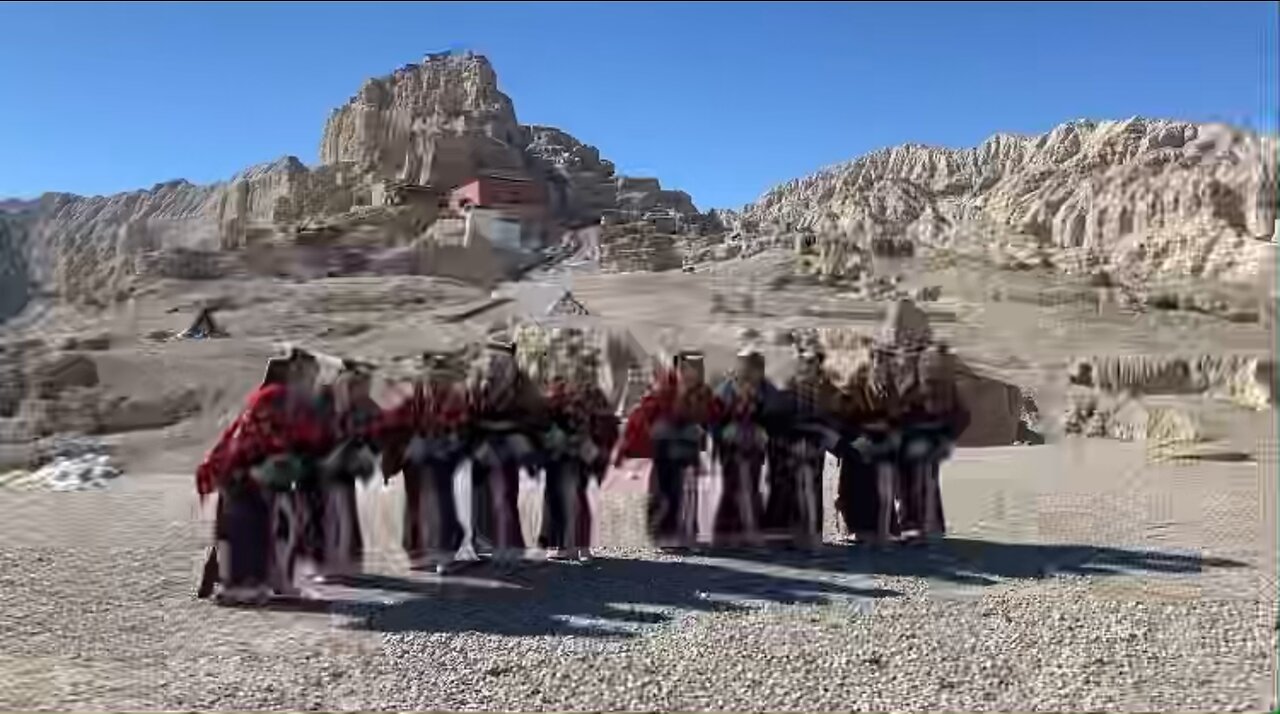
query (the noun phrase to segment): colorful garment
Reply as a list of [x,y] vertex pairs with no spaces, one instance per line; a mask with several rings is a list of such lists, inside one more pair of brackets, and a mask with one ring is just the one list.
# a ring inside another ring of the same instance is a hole
[[896,513],[898,479],[897,464],[900,440],[898,429],[897,397],[890,382],[865,377],[848,384],[843,391],[843,406],[840,418],[844,440],[840,449],[841,466],[837,505],[848,531],[860,540],[885,541],[900,534],[900,525]]
[[551,381],[546,394],[550,426],[542,441],[546,451],[543,520],[538,544],[543,549],[576,551],[580,554],[589,547],[592,523],[588,491],[591,478],[602,479],[607,470],[609,456],[617,437],[617,425],[607,398],[597,385],[558,378]]
[[620,451],[622,457],[652,459],[648,491],[647,521],[650,535],[659,546],[689,546],[697,537],[697,476],[707,428],[719,419],[720,407],[710,387],[702,383],[687,389],[681,389],[675,370],[660,372],[652,387],[628,418]]
[[920,537],[934,537],[945,535],[946,528],[939,481],[941,463],[950,457],[956,440],[968,425],[969,415],[952,386],[942,386],[939,391],[950,392],[937,399],[922,395],[913,401],[912,407],[902,418],[903,439],[900,458],[902,531],[913,532]]
[[[293,399],[283,384],[267,384],[250,394],[243,412],[227,427],[196,470],[196,488],[202,499],[215,492],[220,495],[215,524],[215,546],[205,572],[217,571],[217,583],[224,592],[246,590],[292,592],[293,568],[302,551],[298,546],[298,534],[307,528],[306,517],[294,507],[299,495],[290,489],[305,478],[316,454],[325,447],[330,433],[308,405]],[[210,593],[213,583],[202,584],[201,593]]]
[[520,521],[518,502],[520,469],[536,472],[540,468],[539,449],[534,437],[545,429],[545,406],[540,392],[511,359],[491,363],[489,370],[473,388],[472,397],[475,410],[475,427],[472,440],[473,509],[472,528],[477,552],[489,551],[490,546],[499,560],[510,561],[520,558],[526,547]]
[[468,428],[471,422],[471,407],[468,392],[463,384],[425,384],[418,382],[409,398],[385,414],[379,438],[384,447],[384,474],[388,476],[403,471],[406,497],[404,519],[403,546],[415,568],[430,565],[442,566],[453,560],[465,537],[455,502],[454,476],[466,453]]
[[810,379],[792,378],[780,396],[783,415],[774,422],[770,437],[768,464],[768,498],[763,519],[764,530],[776,535],[789,537],[796,544],[814,545],[822,541],[823,519],[823,476],[826,454],[839,446],[840,437],[834,416],[837,406],[833,398],[836,390],[832,383],[823,376]]
[[720,416],[712,431],[717,457],[721,467],[722,490],[714,521],[714,533],[717,542],[728,545],[757,540],[760,535],[760,523],[764,510],[761,489],[761,477],[769,444],[767,424],[777,416],[778,397],[775,387],[766,379],[754,384],[731,377],[718,385],[715,394]]
[[289,453],[312,454],[322,450],[331,437],[329,431],[310,409],[290,401],[285,385],[271,384],[259,388],[250,395],[242,412],[225,430],[197,468],[196,477],[196,491],[202,498],[216,491],[230,479],[271,457]]

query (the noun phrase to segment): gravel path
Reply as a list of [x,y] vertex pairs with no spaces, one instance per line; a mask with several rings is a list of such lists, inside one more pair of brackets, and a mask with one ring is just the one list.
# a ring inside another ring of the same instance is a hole
[[[1274,549],[1236,526],[1234,539],[1180,526],[1178,499],[1159,523],[1138,524],[1154,548],[1095,524],[1146,499],[1038,497],[1037,514],[1093,511],[1084,532],[1065,539],[1060,521],[1044,521],[1049,540],[1017,537],[1019,494],[1008,485],[985,484],[960,458],[949,477],[966,488],[948,501],[956,536],[936,550],[874,554],[833,545],[812,556],[777,553],[670,558],[624,541],[640,495],[631,486],[606,496],[604,529],[616,545],[591,565],[541,564],[508,578],[479,567],[450,580],[400,571],[390,557],[373,563],[378,576],[321,592],[326,599],[305,609],[239,610],[215,607],[190,597],[208,526],[191,519],[186,477],[125,478],[118,488],[96,493],[3,495],[0,518],[0,709],[210,709],[837,710],[1258,710],[1274,706],[1277,614]],[[1217,493],[1257,488],[1218,474]],[[995,527],[991,493],[1000,493],[1003,532]]]

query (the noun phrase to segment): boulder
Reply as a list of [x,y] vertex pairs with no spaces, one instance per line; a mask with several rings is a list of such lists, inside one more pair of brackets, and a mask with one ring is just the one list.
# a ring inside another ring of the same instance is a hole
[[35,384],[37,396],[42,399],[55,399],[62,391],[75,387],[93,388],[99,384],[99,377],[96,363],[86,355],[75,353],[64,353],[55,356],[37,365],[31,380]]

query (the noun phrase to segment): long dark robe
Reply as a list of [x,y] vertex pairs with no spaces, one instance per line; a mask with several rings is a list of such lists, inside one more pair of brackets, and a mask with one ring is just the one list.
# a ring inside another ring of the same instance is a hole
[[[270,588],[278,594],[293,594],[293,572],[298,558],[304,553],[299,535],[305,528],[305,509],[298,509],[294,492],[286,484],[277,484],[274,490],[258,479],[277,457],[288,457],[294,468],[273,471],[305,477],[311,461],[306,457],[327,442],[328,433],[309,405],[293,401],[282,384],[265,384],[250,395],[244,410],[222,435],[197,469],[197,491],[203,497],[215,491],[220,497],[214,528],[215,541],[198,594],[205,597],[215,589]],[[215,572],[217,583],[208,582]]]
[[611,411],[607,396],[593,383],[576,382],[557,378],[548,385],[546,400],[551,429],[542,441],[545,457],[545,482],[542,526],[538,541],[543,549],[580,550],[590,547],[592,516],[588,494],[591,478],[602,479],[607,468],[609,455],[617,438],[617,422]]
[[382,447],[382,468],[385,478],[403,471],[405,489],[403,547],[416,567],[433,560],[438,565],[451,561],[465,538],[455,501],[455,472],[466,456],[469,443],[467,432],[471,414],[469,394],[463,384],[455,382],[432,383],[418,382],[407,399],[386,412],[381,422],[378,441]]
[[546,430],[546,406],[541,392],[523,372],[517,372],[513,380],[505,384],[480,381],[473,393],[472,402],[475,406],[472,460],[473,496],[472,525],[473,543],[478,553],[493,549],[494,555],[504,558],[520,557],[526,548],[519,511],[519,490],[521,469],[536,473],[542,466],[536,435]]
[[765,381],[748,393],[732,378],[722,383],[715,392],[722,419],[714,431],[716,452],[721,468],[721,493],[714,520],[713,532],[716,543],[731,545],[757,540],[760,536],[764,507],[761,483],[768,452],[769,437],[766,425],[776,418],[779,410],[779,395],[771,383]]
[[653,457],[648,489],[647,522],[650,537],[660,547],[693,545],[697,539],[697,473],[700,468],[701,436],[695,425],[676,426],[658,424],[654,430]]
[[263,491],[246,480],[225,483],[219,488],[215,525],[215,548],[217,568],[216,581],[225,589],[268,588],[272,582],[271,568],[274,558],[267,544],[273,542],[272,530],[274,494]]
[[903,439],[899,467],[901,480],[902,530],[915,532],[924,537],[935,537],[945,535],[946,527],[940,484],[941,463],[950,457],[956,440],[969,423],[969,414],[952,389],[948,397],[940,400],[947,408],[934,410],[916,409],[903,418]]
[[697,536],[697,480],[704,440],[704,429],[717,421],[719,413],[718,403],[709,387],[703,384],[681,391],[674,370],[660,373],[635,410],[628,416],[621,443],[621,455],[628,458],[652,458],[652,466],[648,483],[647,527],[651,538],[660,546],[687,546],[695,543]]
[[840,448],[841,466],[837,500],[837,507],[848,531],[859,539],[884,540],[898,536],[901,531],[896,510],[898,479],[897,469],[900,440],[897,396],[891,386],[883,385],[877,388],[871,384],[861,382],[845,386],[841,415],[843,442]]
[[770,441],[768,480],[768,497],[762,522],[766,531],[772,534],[790,536],[795,543],[815,544],[821,542],[823,530],[823,476],[826,454],[838,439],[832,431],[825,430],[824,425],[800,423],[778,431]]
[[462,458],[459,453],[451,457],[430,458],[408,463],[404,466],[406,508],[403,546],[415,566],[430,562],[438,564],[451,561],[464,541],[465,533],[458,514],[455,500],[454,477]]
[[574,458],[550,459],[545,466],[545,486],[542,525],[538,540],[539,547],[546,549],[570,550],[589,547],[592,523],[588,492],[591,476],[584,463]]
[[784,411],[771,427],[767,477],[768,495],[763,521],[765,530],[774,536],[789,536],[793,543],[810,545],[820,543],[823,535],[823,477],[826,453],[837,448],[840,440],[838,425],[833,417],[836,407],[833,384],[824,377],[810,380],[793,379],[781,396]]

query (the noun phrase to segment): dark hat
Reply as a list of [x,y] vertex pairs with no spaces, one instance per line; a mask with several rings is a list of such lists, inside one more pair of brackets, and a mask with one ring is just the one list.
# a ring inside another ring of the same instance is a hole
[[348,358],[342,359],[342,372],[356,374],[362,376],[371,376],[377,367],[371,363]]
[[513,355],[516,353],[516,346],[514,342],[504,336],[493,336],[488,339],[485,345],[486,349]]
[[704,355],[701,351],[695,350],[683,350],[674,355],[673,363],[677,366],[686,362],[701,364],[704,360]]

